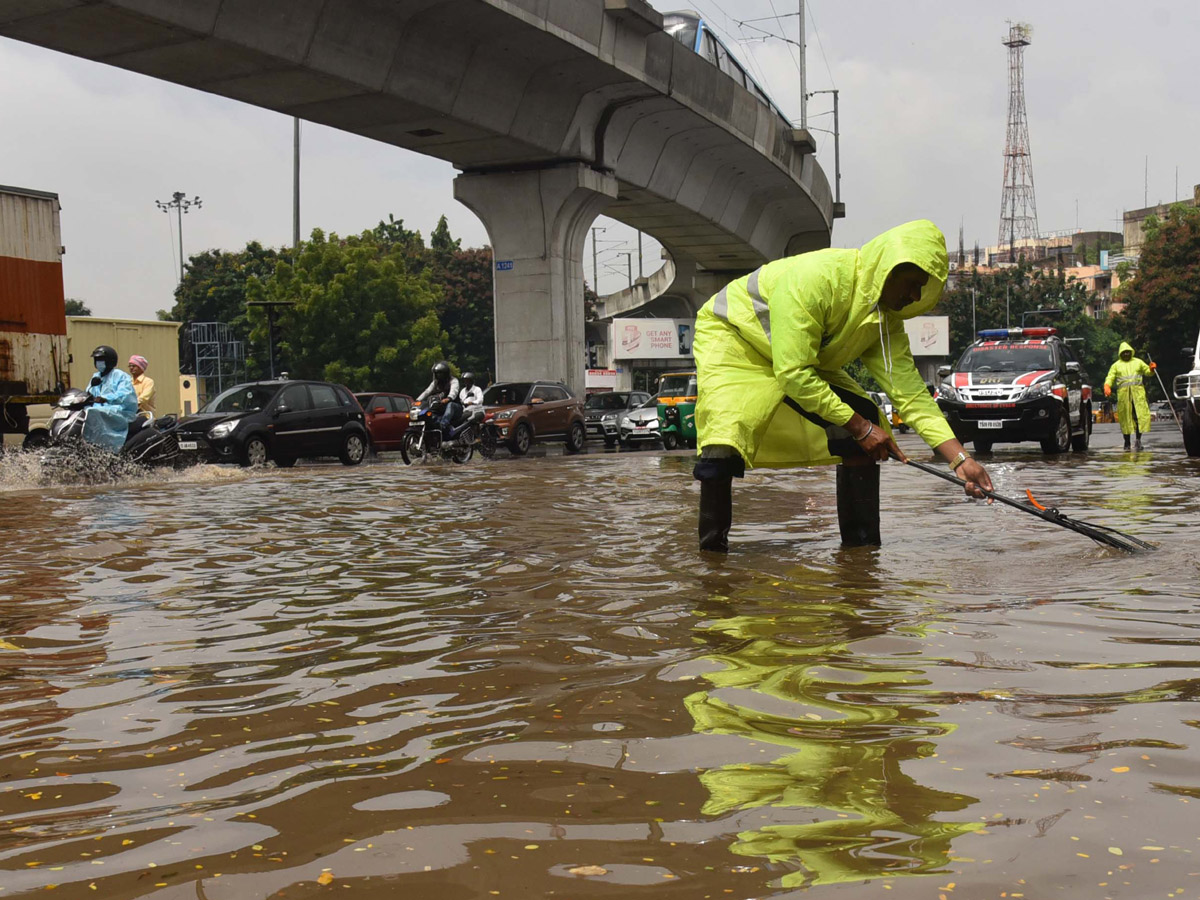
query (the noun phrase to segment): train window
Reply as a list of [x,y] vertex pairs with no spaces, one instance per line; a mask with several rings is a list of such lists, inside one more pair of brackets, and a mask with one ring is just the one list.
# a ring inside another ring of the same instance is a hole
[[695,53],[699,21],[693,17],[667,13],[664,17],[664,30],[687,48]]
[[706,31],[703,33],[702,46],[699,53],[712,64],[717,65],[719,60],[718,51],[718,47],[720,46],[711,32]]
[[740,65],[722,44],[720,47],[720,68],[740,86],[745,86],[745,75]]

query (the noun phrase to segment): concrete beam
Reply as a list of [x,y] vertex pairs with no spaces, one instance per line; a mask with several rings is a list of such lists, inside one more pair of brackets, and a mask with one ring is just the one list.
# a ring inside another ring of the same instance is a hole
[[605,11],[634,31],[646,35],[663,30],[663,16],[643,0],[605,0]]

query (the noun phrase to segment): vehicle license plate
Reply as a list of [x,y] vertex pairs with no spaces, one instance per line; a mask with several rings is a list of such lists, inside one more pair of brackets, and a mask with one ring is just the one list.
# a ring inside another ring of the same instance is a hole
[[179,441],[179,446],[180,450],[189,450],[193,451],[198,449],[198,443],[195,441]]
[[980,429],[1002,429],[1003,425],[1003,420],[980,420],[977,424]]

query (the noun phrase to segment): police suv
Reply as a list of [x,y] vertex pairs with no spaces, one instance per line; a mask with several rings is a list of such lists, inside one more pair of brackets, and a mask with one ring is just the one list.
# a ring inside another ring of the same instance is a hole
[[994,444],[1038,440],[1044,452],[1087,451],[1092,428],[1092,389],[1085,372],[1055,328],[1014,328],[982,330],[954,367],[943,366],[938,373],[942,380],[936,400],[960,441],[972,441],[977,452],[989,452]]

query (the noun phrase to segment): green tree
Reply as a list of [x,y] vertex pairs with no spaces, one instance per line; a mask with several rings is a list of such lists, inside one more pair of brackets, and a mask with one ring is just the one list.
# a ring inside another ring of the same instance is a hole
[[246,342],[247,365],[252,373],[264,372],[266,344],[251,342],[251,322],[246,305],[248,284],[252,278],[262,279],[271,275],[279,258],[279,252],[250,241],[242,251],[209,250],[190,257],[183,280],[176,289],[174,306],[169,310],[159,311],[159,319],[184,323],[179,332],[181,372],[192,371],[195,364],[190,325],[197,322],[220,322],[229,326],[232,339]]
[[92,316],[92,312],[83,300],[72,298],[65,298],[65,314],[68,316]]
[[[357,236],[343,238],[314,229],[311,239],[300,247],[294,263],[279,261],[273,274],[263,280],[252,278],[247,287],[248,298],[292,302],[279,316],[283,338],[279,347],[281,363],[293,376],[337,381],[353,389],[415,390],[424,387],[431,365],[441,358],[448,339],[435,312],[438,295],[428,272],[419,271],[411,256],[421,237],[402,230],[402,225],[392,220]],[[254,309],[254,338],[265,340],[265,315]]]
[[1182,346],[1194,344],[1200,324],[1200,209],[1173,205],[1164,219],[1148,218],[1143,224],[1145,235],[1136,275],[1119,287],[1117,299],[1127,302],[1124,319],[1131,331],[1131,342],[1142,352],[1148,351],[1159,367],[1159,373],[1168,387],[1175,375],[1188,370],[1190,361],[1181,354]]
[[430,248],[436,256],[446,256],[458,252],[461,248],[461,240],[452,237],[445,214],[443,214],[431,235],[430,242]]
[[475,373],[480,384],[486,384],[495,371],[495,345],[492,255],[491,248],[459,249],[457,239],[441,251],[433,250],[434,259],[430,271],[432,281],[442,289],[438,305],[438,317],[448,334],[447,355],[460,371],[469,370]]
[[[1089,296],[1083,285],[1066,279],[1061,271],[1043,270],[1023,264],[991,273],[972,272],[959,280],[955,287],[946,291],[935,312],[950,318],[951,356],[955,358],[976,338],[975,329],[1020,327],[1024,313],[1026,326],[1055,326],[1060,336],[1070,340],[1071,348],[1094,384],[1100,383],[1113,359],[1120,339],[1110,317],[1098,321],[1087,313],[1086,306]],[[1061,312],[1037,314],[1039,310],[1061,310]],[[972,327],[973,295],[975,325]]]

